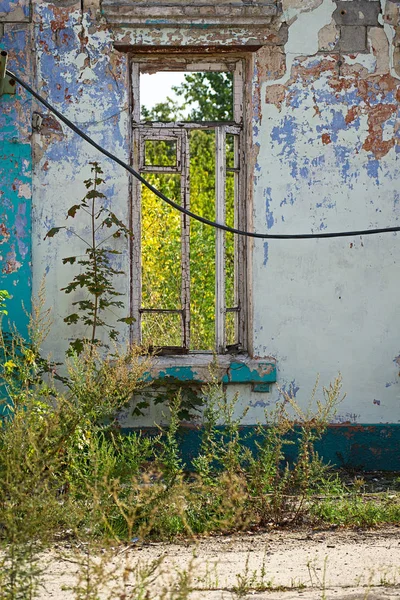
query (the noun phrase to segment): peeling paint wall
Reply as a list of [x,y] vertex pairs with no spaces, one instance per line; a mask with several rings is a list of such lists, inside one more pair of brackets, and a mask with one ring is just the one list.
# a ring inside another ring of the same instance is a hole
[[[364,229],[398,224],[400,215],[399,167],[400,33],[400,2],[389,0],[287,0],[258,3],[265,13],[252,16],[248,3],[236,2],[237,19],[224,28],[227,1],[216,12],[210,2],[195,3],[186,11],[187,3],[168,2],[168,10],[159,8],[145,20],[142,15],[148,4],[113,1],[82,0],[15,2],[0,0],[0,19],[5,25],[1,45],[11,53],[11,65],[37,88],[56,107],[102,145],[130,162],[129,108],[129,69],[127,49],[175,46],[230,47],[247,50],[247,110],[251,142],[247,150],[249,226],[260,232],[291,233]],[[366,237],[323,240],[253,242],[250,249],[249,285],[251,300],[249,348],[253,357],[276,362],[278,383],[281,389],[291,389],[302,406],[306,406],[318,372],[325,385],[341,370],[346,397],[335,418],[338,423],[400,423],[399,366],[400,341],[397,304],[399,284],[398,234]],[[58,291],[74,276],[60,261],[77,250],[77,238],[59,236],[56,240],[42,240],[50,227],[64,225],[66,210],[85,193],[83,181],[89,175],[89,160],[100,160],[107,175],[107,194],[114,211],[124,220],[129,221],[130,180],[121,169],[105,160],[21,91],[19,97],[1,97],[0,127],[1,155],[11,165],[1,173],[0,250],[5,287],[16,289],[18,297],[29,297],[30,267],[30,197],[33,188],[32,258],[34,292],[45,274],[48,300],[58,324],[48,341],[48,351],[58,357],[75,333],[59,325],[74,299]],[[265,408],[273,407],[281,392],[272,384],[269,392],[254,393],[250,385],[230,386],[242,394],[242,404],[251,404],[245,420],[250,424],[262,419]],[[129,273],[129,249],[121,245],[120,268]],[[41,113],[41,130],[31,132],[31,110]],[[120,291],[129,303],[129,276],[120,280]],[[142,423],[152,424],[155,414],[150,413]]]
[[[400,69],[393,57],[396,51],[395,33],[398,21],[398,2],[336,2],[324,0],[305,3],[286,0],[283,17],[289,24],[288,42],[283,49],[272,49],[274,70],[265,72],[263,55],[258,59],[254,85],[259,87],[260,106],[254,113],[254,143],[258,149],[254,186],[254,221],[257,228],[282,233],[352,230],[391,226],[399,222],[399,131]],[[395,361],[399,344],[397,305],[399,282],[398,253],[399,238],[397,233],[360,238],[255,244],[253,259],[254,328],[255,355],[273,354],[278,363],[278,383],[296,382],[296,397],[302,404],[306,402],[317,372],[323,383],[329,382],[341,370],[346,397],[338,411],[336,422],[367,423],[400,421],[398,366]],[[351,24],[343,24],[350,11]]]
[[[32,101],[30,97],[19,89],[16,96],[4,96],[0,98],[0,158],[1,162],[0,177],[0,288],[8,290],[12,297],[9,307],[13,321],[17,323],[21,333],[25,334],[27,318],[25,311],[30,312],[31,294],[31,218],[32,196],[31,134],[30,119]],[[6,49],[8,53],[8,68],[17,70],[25,77],[31,78],[32,74],[30,46],[29,5],[27,1],[12,2],[3,0],[0,4],[0,49]],[[8,323],[4,319],[3,325],[8,328]]]
[[[36,85],[50,102],[87,133],[98,143],[112,150],[116,155],[129,162],[128,100],[129,92],[126,56],[113,50],[111,31],[91,18],[90,12],[81,10],[81,3],[60,3],[56,6],[38,1],[35,5],[34,20],[36,59]],[[33,233],[33,261],[46,275],[47,296],[53,308],[54,318],[59,322],[72,311],[72,302],[77,299],[58,291],[77,273],[74,267],[61,266],[63,257],[84,252],[85,246],[74,235],[60,235],[54,240],[43,240],[50,227],[67,225],[86,238],[88,234],[87,223],[82,225],[78,219],[65,221],[68,208],[86,194],[84,182],[90,175],[90,161],[97,160],[101,163],[107,182],[103,190],[108,198],[108,204],[124,222],[129,223],[129,182],[125,172],[99,154],[38,105],[43,121],[39,131],[33,133],[33,178],[35,199]],[[78,336],[78,331],[67,327],[61,336],[57,335],[48,339],[48,350],[55,356],[67,348],[70,339]],[[117,267],[129,274],[128,250],[121,242],[117,248],[123,252]],[[118,280],[119,290],[128,300],[129,296],[129,280],[127,276]],[[35,287],[40,282],[35,278]]]

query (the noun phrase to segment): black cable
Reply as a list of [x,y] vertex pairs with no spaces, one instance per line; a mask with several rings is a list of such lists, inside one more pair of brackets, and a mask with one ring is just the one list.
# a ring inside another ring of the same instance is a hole
[[35,91],[26,83],[10,71],[6,70],[6,74],[16,81],[72,130],[83,139],[107,157],[121,166],[148,188],[152,192],[162,200],[178,211],[204,224],[230,233],[253,238],[262,239],[312,239],[327,238],[350,237],[379,234],[400,231],[400,226],[394,227],[370,229],[356,231],[309,234],[281,234],[259,233],[244,231],[211,221],[194,213],[178,204],[169,198],[157,189],[130,166],[95,142]]

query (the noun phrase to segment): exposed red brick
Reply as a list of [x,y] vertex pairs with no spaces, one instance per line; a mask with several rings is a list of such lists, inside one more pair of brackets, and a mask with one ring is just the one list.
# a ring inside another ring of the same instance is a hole
[[322,142],[325,146],[326,145],[331,143],[331,138],[329,134],[327,133],[325,133],[321,135]]
[[357,118],[359,110],[357,109],[359,108],[354,106],[349,109],[345,119],[346,124],[350,124],[351,123]]
[[381,158],[386,155],[395,144],[395,139],[393,138],[386,140],[383,139],[383,125],[397,110],[397,105],[391,104],[381,104],[371,107],[368,112],[368,125],[369,133],[363,145],[364,150],[372,152],[377,159]]

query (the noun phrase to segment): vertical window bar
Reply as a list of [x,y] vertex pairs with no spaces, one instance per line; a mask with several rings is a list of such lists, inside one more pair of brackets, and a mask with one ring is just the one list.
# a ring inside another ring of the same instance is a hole
[[[182,344],[184,348],[190,349],[190,219],[186,214],[181,214],[182,232],[182,311]],[[190,184],[189,180],[190,166],[190,149],[188,132],[183,130],[182,132],[181,145],[181,203],[184,208],[190,209]]]
[[[216,349],[217,353],[224,353],[226,348],[225,331],[225,316],[226,312],[225,299],[225,232],[216,228],[216,311],[215,315],[216,337]],[[226,131],[225,127],[218,127],[216,130],[216,221],[220,224],[225,224],[226,214]],[[208,268],[205,264],[203,268]]]

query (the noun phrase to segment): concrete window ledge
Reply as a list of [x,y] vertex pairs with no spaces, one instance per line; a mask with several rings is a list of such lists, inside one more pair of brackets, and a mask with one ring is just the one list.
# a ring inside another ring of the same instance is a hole
[[210,382],[215,377],[221,384],[251,384],[254,392],[268,392],[270,384],[276,382],[276,361],[270,358],[264,359],[257,359],[235,355],[220,355],[216,357],[206,354],[194,354],[185,356],[159,357],[154,360],[154,365],[146,376],[150,380],[162,384],[175,383],[203,385]]

